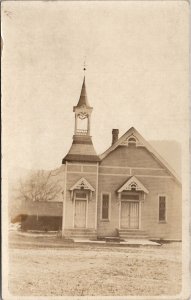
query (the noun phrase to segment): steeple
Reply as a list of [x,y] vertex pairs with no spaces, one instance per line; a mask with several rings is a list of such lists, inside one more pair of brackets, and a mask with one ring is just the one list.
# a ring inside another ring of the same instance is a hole
[[82,87],[80,97],[78,103],[76,107],[81,107],[83,106],[90,107],[90,106],[88,102],[87,94],[86,90],[85,75],[84,77]]
[[79,100],[77,105],[73,107],[73,112],[75,112],[75,130],[74,135],[80,136],[83,135],[90,135],[90,127],[91,115],[93,108],[89,105],[87,96],[85,80],[85,75],[84,77],[81,92]]
[[98,157],[94,148],[90,134],[91,116],[91,114],[93,109],[94,108],[89,105],[86,89],[85,76],[84,74],[84,77],[80,95],[79,100],[76,106],[73,107],[73,111],[75,114],[75,126],[72,145],[68,153],[64,159],[63,159],[62,163],[65,163],[67,161],[77,161],[82,162],[80,161],[89,162],[96,162],[100,161],[99,157]]

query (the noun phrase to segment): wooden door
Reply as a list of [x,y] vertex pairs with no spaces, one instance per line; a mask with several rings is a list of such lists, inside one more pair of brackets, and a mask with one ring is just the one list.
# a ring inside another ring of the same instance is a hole
[[86,226],[86,202],[88,201],[84,200],[76,200],[75,203],[75,227],[78,228],[85,228]]
[[138,229],[139,227],[139,202],[121,201],[121,228]]

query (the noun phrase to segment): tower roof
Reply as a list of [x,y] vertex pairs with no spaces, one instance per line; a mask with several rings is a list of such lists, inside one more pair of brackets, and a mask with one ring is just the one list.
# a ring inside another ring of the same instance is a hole
[[84,78],[81,91],[80,97],[78,103],[76,107],[87,106],[85,107],[90,107],[87,96],[86,88],[85,79],[85,75]]

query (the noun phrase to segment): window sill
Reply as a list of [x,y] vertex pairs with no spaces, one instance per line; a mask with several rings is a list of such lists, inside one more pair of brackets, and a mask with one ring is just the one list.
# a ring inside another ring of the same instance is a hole
[[166,221],[158,221],[159,224],[166,224],[168,222]]
[[109,222],[111,220],[107,219],[101,219],[101,222]]

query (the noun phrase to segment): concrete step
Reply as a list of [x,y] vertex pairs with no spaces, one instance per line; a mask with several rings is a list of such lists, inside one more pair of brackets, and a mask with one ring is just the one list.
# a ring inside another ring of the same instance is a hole
[[119,233],[119,236],[125,236],[123,235],[133,236],[131,237],[139,235],[140,236],[147,236],[147,234],[146,233],[142,234],[144,233],[137,233],[139,232],[135,233],[130,233],[130,234],[127,232],[123,232],[125,233]]
[[122,229],[120,230],[119,231],[119,236],[124,239],[148,239],[148,236],[146,232],[142,230],[134,230]]
[[126,240],[136,240],[134,239],[141,240],[148,240],[148,236],[137,236],[139,235],[135,236],[129,236],[125,235],[127,236],[121,236],[121,239]]
[[123,234],[134,235],[136,234],[143,235],[147,234],[145,231],[141,230],[119,230],[119,234]]

